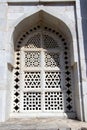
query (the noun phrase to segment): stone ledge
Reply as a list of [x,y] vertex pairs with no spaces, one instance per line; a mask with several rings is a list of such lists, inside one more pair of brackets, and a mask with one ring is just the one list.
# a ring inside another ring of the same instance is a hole
[[29,119],[10,119],[4,123],[1,123],[0,126],[0,130],[87,130],[87,123],[75,120],[70,119],[66,119],[50,118],[33,118]]
[[11,3],[9,2],[13,3],[17,2],[15,3],[20,2],[31,2],[29,3],[33,2],[31,3],[38,2],[75,2],[77,0],[32,0],[34,1],[30,0],[0,0],[0,2],[3,2],[1,3],[6,2]]
[[30,0],[7,0],[7,2],[64,2],[69,1],[67,2],[77,1],[75,0],[32,0],[34,1]]

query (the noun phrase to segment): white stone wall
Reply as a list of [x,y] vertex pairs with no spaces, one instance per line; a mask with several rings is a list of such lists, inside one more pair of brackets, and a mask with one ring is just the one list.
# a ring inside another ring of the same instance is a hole
[[1,4],[0,2],[0,105],[1,103],[0,112],[0,120],[3,121],[5,120],[5,109],[6,105],[5,107],[6,103],[5,105],[6,101],[6,87],[7,81],[6,83],[7,77],[6,73],[7,74],[6,59],[6,43],[5,45],[6,41],[6,33],[7,35],[6,29],[7,25],[6,27],[7,23],[7,4],[5,3]]
[[[78,24],[81,24],[80,28],[79,26],[78,26],[80,31],[79,32],[79,44],[80,56],[81,70],[82,82],[81,80],[82,86],[82,90],[83,104],[84,116],[84,120],[87,121],[87,0],[81,1],[83,0],[80,0],[80,9],[79,7],[78,12],[80,12],[80,15],[78,15]],[[82,28],[82,32],[80,29],[81,28]]]
[[[59,19],[65,23],[69,29],[72,35],[73,43],[72,45],[71,43],[71,55],[72,57],[71,64],[74,71],[75,79],[78,79],[76,80],[75,81],[75,91],[76,105],[77,103],[76,109],[77,115],[80,120],[84,120],[87,121],[86,105],[87,99],[86,94],[87,96],[87,91],[86,87],[87,82],[86,75],[86,62],[85,58],[86,54],[84,51],[84,45],[82,30],[81,15],[80,4],[78,0],[55,0],[54,3],[49,4],[51,3],[49,2],[53,0],[33,0],[33,1],[32,5],[31,3],[26,3],[27,2],[32,2],[31,0],[0,0],[0,105],[1,103],[0,112],[0,121],[4,121],[10,117],[11,97],[10,98],[11,90],[11,84],[12,70],[11,70],[14,65],[14,48],[12,36],[13,36],[13,32],[18,24],[19,23],[25,18],[30,16],[35,13],[41,10]],[[64,28],[65,33],[69,34],[68,33],[64,27],[63,29],[61,25],[59,30],[63,30]],[[86,47],[86,40],[87,42],[86,34],[87,34],[85,29],[85,49]],[[23,5],[23,3],[21,2],[25,2],[25,4],[27,5]],[[55,6],[54,7],[55,2],[57,2]],[[82,17],[85,19],[85,15]],[[84,19],[84,24],[85,26],[85,21]],[[39,2],[43,2],[39,4]],[[81,7],[84,8],[84,6]],[[56,24],[55,21],[54,24]],[[42,3],[45,2],[47,3]],[[76,10],[75,8],[76,5]],[[80,56],[79,58],[77,57]],[[10,70],[9,68],[10,66]],[[82,106],[83,104],[83,108]]]

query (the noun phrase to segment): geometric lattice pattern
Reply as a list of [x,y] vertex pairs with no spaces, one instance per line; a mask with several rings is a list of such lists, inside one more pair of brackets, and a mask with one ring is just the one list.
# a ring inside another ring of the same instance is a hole
[[45,88],[61,88],[61,81],[60,72],[45,72],[45,81],[46,83]]
[[26,44],[25,47],[26,48],[40,48],[40,43],[41,45],[40,40],[40,34],[38,33],[39,34],[32,36],[34,37],[29,38],[29,39]]
[[14,89],[13,92],[14,90],[13,101],[13,112],[20,112],[20,53],[18,50],[15,55],[16,63],[15,62],[14,76]]
[[66,42],[64,42],[64,47],[63,45],[64,49],[64,65],[65,69],[63,70],[65,70],[64,75],[65,73],[65,85],[66,91],[65,95],[67,96],[65,96],[66,100],[66,104],[65,102],[66,107],[64,108],[66,108],[66,112],[72,112],[73,110],[73,102],[72,98],[73,100],[72,91],[72,76],[71,75],[72,71],[71,73],[70,63],[70,59],[69,54],[70,56],[69,51],[69,49]]
[[24,72],[24,84],[25,82],[24,88],[40,88],[41,86],[41,82],[40,84],[41,80],[40,72]]
[[36,67],[40,66],[40,52],[27,52],[29,51],[25,52],[25,67]]
[[45,110],[63,110],[63,105],[62,92],[45,92]]
[[55,48],[59,47],[58,43],[51,37],[49,35],[45,35],[44,33],[43,38],[45,48]]
[[[42,111],[43,113],[42,109],[45,111],[64,111],[69,113],[74,111],[73,107],[73,103],[72,82],[72,73],[70,65],[70,57],[68,44],[63,37],[59,32],[57,32],[51,28],[45,27],[44,28],[42,32],[41,32],[37,30],[41,28],[42,27],[38,26],[32,29],[24,34],[23,35],[19,40],[16,47],[15,58],[14,80],[13,104],[13,112],[17,112],[16,113],[20,112],[20,98],[21,92],[23,95],[23,104],[22,108],[25,112],[28,111]],[[25,49],[23,53],[24,55],[22,58],[21,51],[21,47],[23,47],[23,45]],[[61,43],[58,43],[56,39],[55,41],[54,35],[60,39]],[[21,65],[21,60],[23,64],[24,62],[24,68],[26,68],[26,70],[21,69],[22,63]],[[23,80],[23,85],[21,82],[22,78]],[[31,31],[32,32],[32,36],[30,36]],[[61,45],[61,50],[57,50],[60,49],[59,45],[60,47]],[[62,52],[62,57],[60,56],[61,54]],[[22,88],[24,89],[22,91],[21,87]],[[54,34],[53,35],[53,36],[50,35]],[[25,43],[23,42],[26,41]],[[22,73],[23,75],[20,74]]]
[[51,53],[45,52],[45,66],[48,67],[59,67],[60,65],[60,61],[59,54],[58,53],[54,53],[50,52]]
[[23,99],[23,110],[41,110],[41,93],[39,92],[24,92]]

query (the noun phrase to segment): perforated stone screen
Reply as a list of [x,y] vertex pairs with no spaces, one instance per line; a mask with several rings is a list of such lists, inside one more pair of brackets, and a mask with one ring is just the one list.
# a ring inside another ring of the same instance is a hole
[[35,29],[31,28],[29,32],[25,32],[19,39],[16,45],[15,58],[14,80],[13,102],[12,109],[13,113],[30,112],[36,111],[36,112],[40,111],[42,113],[48,112],[52,113],[52,112],[73,113],[74,111],[73,95],[72,86],[72,71],[70,65],[70,61],[69,48],[68,44],[61,34],[55,30],[51,28],[43,26],[44,27],[36,26],[38,27],[33,27],[37,29]]

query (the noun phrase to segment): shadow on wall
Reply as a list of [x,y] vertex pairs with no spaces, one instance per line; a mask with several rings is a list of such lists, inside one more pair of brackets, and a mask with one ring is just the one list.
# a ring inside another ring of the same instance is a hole
[[86,76],[87,74],[87,0],[80,0],[81,12],[82,22],[83,36],[84,40],[83,38],[84,42],[84,49],[85,55],[86,69]]

